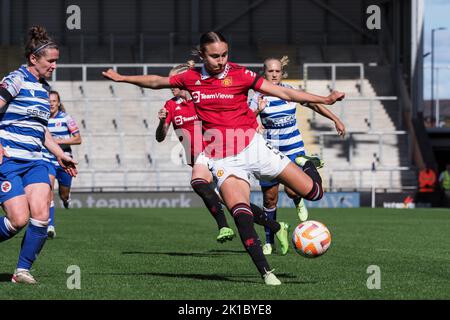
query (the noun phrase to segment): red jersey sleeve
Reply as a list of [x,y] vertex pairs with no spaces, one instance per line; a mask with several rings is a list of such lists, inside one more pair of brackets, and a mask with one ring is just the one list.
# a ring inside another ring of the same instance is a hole
[[166,124],[170,125],[173,117],[173,110],[172,106],[173,100],[169,100],[165,102],[164,108],[168,111],[167,116],[165,121],[165,125]]
[[185,83],[186,77],[187,72],[182,72],[182,73],[174,75],[169,78],[169,82],[172,87],[181,88],[185,88]]
[[257,90],[261,87],[262,84],[264,79],[259,75],[253,71],[249,70],[250,69],[243,68],[242,81],[252,89]]

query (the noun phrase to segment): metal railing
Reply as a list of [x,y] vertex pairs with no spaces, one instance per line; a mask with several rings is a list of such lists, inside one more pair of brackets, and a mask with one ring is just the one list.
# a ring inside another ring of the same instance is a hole
[[[74,68],[81,69],[82,79],[80,79],[84,82],[88,81],[88,70],[91,68],[110,68],[117,70],[120,68],[134,68],[141,69],[143,74],[148,74],[150,68],[169,68],[173,67],[174,63],[138,64],[112,64],[66,64],[58,65],[58,68]],[[119,104],[126,101],[143,102],[155,102],[155,98],[151,98],[143,94],[140,98],[126,98],[114,97],[113,91],[110,98],[93,98],[83,97],[79,99],[62,99],[66,102],[84,102],[85,118],[89,118],[88,114],[90,107],[89,102],[101,101],[114,102],[118,120],[120,117],[120,109]],[[373,123],[374,119],[373,102],[387,100],[393,101],[397,100],[397,97],[391,97],[350,97],[341,102],[341,118],[345,117],[345,105],[346,101],[369,101],[369,122]],[[129,173],[155,173],[155,169],[138,170],[134,170],[123,168],[118,168],[113,171],[123,174],[123,184],[126,189],[127,186]],[[79,173],[85,173],[90,174],[93,187],[108,187],[99,185],[95,175],[110,172],[106,170],[87,168],[88,169],[81,169]],[[362,89],[362,82],[364,75],[363,65],[359,63],[355,64],[326,64],[332,68],[333,80],[333,87],[336,81],[336,67],[343,66],[354,66],[360,68],[360,83]],[[353,134],[369,134],[382,136],[388,134],[403,135],[407,133],[403,131],[383,132],[372,131],[370,127],[367,132],[349,132],[349,140]],[[153,133],[135,134],[130,134],[121,132],[114,133],[121,139],[125,136],[145,136],[152,139]],[[320,133],[321,145],[323,145],[325,137],[333,133]],[[262,64],[243,64],[244,66],[261,68]],[[382,139],[379,139],[379,154],[382,155]],[[57,82],[58,76],[55,70],[52,80]],[[92,136],[97,134],[87,131],[88,135]],[[89,152],[91,155],[92,147],[88,146]],[[361,172],[368,169],[355,169]],[[400,170],[410,170],[405,167]],[[312,64],[305,64],[309,66],[315,66]],[[123,141],[121,141],[121,151],[122,149]],[[156,181],[155,187],[160,182]],[[107,136],[111,133],[103,133]],[[184,173],[188,171],[178,170]],[[351,158],[352,151],[348,157]],[[307,79],[305,76],[305,86]],[[324,64],[316,64],[323,66]],[[121,128],[119,122],[119,130]]]
[[[383,164],[384,158],[383,147],[385,144],[383,137],[386,136],[408,136],[408,132],[404,131],[350,131],[346,133],[345,141],[348,145],[348,154],[344,157],[349,160],[347,161],[350,166],[354,165],[353,156],[356,148],[355,145],[357,141],[354,137],[355,135],[374,136],[378,136],[377,142],[378,148],[378,153],[373,155],[373,159],[378,163]],[[331,137],[335,139],[340,138],[333,132],[321,132],[314,135],[319,137],[320,152],[320,156],[324,159],[324,150],[326,142],[326,138]],[[408,151],[407,155],[408,159],[408,163],[410,166],[412,155],[411,144],[409,140],[407,142],[407,147]]]
[[[106,183],[97,181],[97,175],[106,174],[110,174],[112,170],[100,169],[79,169],[79,174],[90,174],[90,183],[89,188],[96,189],[100,188],[105,189],[110,189],[112,188],[124,190],[129,189],[129,190],[136,189],[134,190],[150,189],[160,191],[174,188],[174,186],[164,186],[161,182],[161,178],[170,175],[176,175],[178,178],[177,187],[183,189],[189,189],[189,184],[191,176],[191,170],[153,170],[149,169],[145,170],[139,169],[126,169],[116,168],[113,173],[118,173],[122,175],[121,181],[122,185],[111,186]],[[147,175],[156,174],[156,181],[149,181],[148,184],[141,186],[133,185],[129,183],[129,174],[139,174],[144,176]],[[77,186],[76,181],[74,184],[74,189],[78,190],[87,188],[82,186]],[[185,182],[186,186],[179,186],[181,185]]]
[[[329,183],[328,187],[330,191],[336,191],[340,190],[343,186],[334,186],[334,173],[346,173],[350,174],[354,173],[358,174],[357,183],[354,188],[361,191],[366,188],[377,189],[396,189],[399,187],[394,185],[393,180],[393,173],[416,171],[410,167],[384,167],[380,166],[375,169],[369,167],[363,168],[344,168],[342,169],[338,168],[329,170]],[[377,181],[376,176],[377,172],[389,172],[389,184],[383,186],[377,185]],[[363,180],[363,173],[372,173],[372,180],[370,181],[364,187]],[[417,190],[416,184],[411,186],[402,186],[401,189],[404,190]],[[345,188],[346,189],[350,188],[347,185]]]
[[337,68],[342,67],[350,68],[355,68],[359,69],[359,80],[360,96],[364,96],[364,65],[363,63],[305,63],[303,66],[303,75],[304,81],[305,91],[308,91],[308,81],[309,77],[308,68],[331,68],[331,90],[334,90],[336,88],[336,84]]
[[[346,110],[345,106],[350,102],[369,102],[369,113],[367,118],[368,122],[369,130],[371,130],[371,126],[374,122],[374,102],[391,101],[398,101],[398,98],[395,96],[376,96],[374,97],[347,97],[343,100],[336,103],[341,107],[339,117],[344,121],[346,117]],[[401,117],[400,108],[398,108],[397,115],[397,125],[399,125]]]
[[[52,81],[54,82],[58,80],[58,69],[81,69],[81,81],[84,82],[88,81],[88,69],[106,69],[110,68],[116,71],[120,68],[123,69],[128,68],[139,69],[143,70],[141,74],[145,75],[149,74],[149,69],[154,68],[166,68],[169,70],[176,65],[184,63],[185,62],[179,62],[177,63],[149,63],[145,64],[139,63],[103,63],[81,64],[58,64],[52,75]],[[240,63],[240,65],[251,68],[260,68],[264,65],[261,63]],[[197,68],[203,65],[201,64],[196,64]],[[100,75],[100,72],[97,73]]]

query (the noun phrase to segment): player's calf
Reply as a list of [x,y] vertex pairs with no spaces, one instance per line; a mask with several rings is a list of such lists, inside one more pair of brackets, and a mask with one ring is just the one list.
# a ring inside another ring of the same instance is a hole
[[237,203],[230,211],[233,216],[243,244],[261,275],[265,275],[266,270],[270,270],[268,263],[263,253],[260,241],[258,235],[254,229],[253,220],[253,215],[250,206],[245,203]]
[[229,227],[228,223],[227,223],[220,199],[209,182],[200,178],[191,180],[191,185],[194,191],[200,196],[213,217],[216,221],[219,230],[225,227]]
[[304,199],[312,201],[316,201],[320,200],[323,196],[322,180],[319,173],[314,165],[311,161],[307,161],[303,167],[303,171],[312,179],[313,183],[313,185],[311,189],[308,194],[304,197]]

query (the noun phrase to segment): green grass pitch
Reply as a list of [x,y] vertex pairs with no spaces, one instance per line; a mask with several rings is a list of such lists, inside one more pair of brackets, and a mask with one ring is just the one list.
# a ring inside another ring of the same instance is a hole
[[[450,210],[436,209],[418,209],[412,210],[359,208],[355,209],[310,209],[310,218],[325,223],[332,233],[332,244],[327,253],[319,258],[309,259],[299,256],[292,248],[286,256],[274,255],[267,257],[283,284],[277,287],[265,286],[238,238],[222,245],[215,241],[217,231],[213,220],[205,209],[75,209],[57,211],[57,238],[48,240],[32,271],[39,283],[35,286],[17,285],[9,282],[16,263],[23,232],[11,240],[0,244],[0,299],[263,299],[303,300],[308,299],[450,299]],[[67,282],[70,275],[66,269],[72,265],[79,266],[81,274],[81,289],[67,289]],[[371,264],[380,267],[380,289],[368,289],[367,282],[372,273],[366,271]],[[279,209],[278,218],[291,224],[291,232],[296,223],[296,215],[292,209]],[[257,230],[263,240],[263,229],[258,226]],[[236,230],[234,223],[228,214],[230,225]]]

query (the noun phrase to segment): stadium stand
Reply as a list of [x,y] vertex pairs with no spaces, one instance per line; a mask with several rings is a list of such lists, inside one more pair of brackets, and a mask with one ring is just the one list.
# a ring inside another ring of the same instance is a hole
[[[396,14],[383,16],[385,28],[378,30],[364,30],[360,24],[365,22],[367,4],[354,0],[345,3],[329,1],[251,1],[247,4],[237,0],[204,2],[197,7],[194,2],[173,0],[152,2],[139,1],[128,3],[112,0],[106,5],[86,0],[80,0],[79,4],[83,9],[83,30],[68,30],[56,12],[61,6],[27,1],[11,1],[9,17],[18,17],[7,21],[11,34],[6,40],[12,46],[0,47],[0,58],[6,62],[4,73],[15,68],[21,55],[19,46],[23,43],[23,27],[34,20],[45,21],[48,29],[60,46],[60,63],[71,64],[57,70],[57,81],[53,81],[54,88],[60,92],[68,111],[79,122],[83,135],[83,144],[74,148],[81,172],[80,177],[75,179],[74,187],[104,187],[113,184],[123,188],[135,186],[155,187],[169,184],[176,177],[190,171],[183,163],[176,137],[172,135],[161,145],[153,137],[157,123],[156,112],[171,95],[169,90],[151,91],[128,85],[107,83],[102,80],[101,71],[118,63],[134,63],[135,67],[118,67],[119,72],[129,74],[143,74],[143,69],[136,64],[151,63],[165,63],[171,65],[188,60],[202,29],[221,29],[231,44],[230,60],[242,63],[261,63],[265,57],[288,55],[291,61],[288,68],[289,78],[308,80],[297,83],[312,93],[326,94],[334,87],[346,92],[348,99],[332,107],[333,111],[343,119],[349,133],[344,141],[334,136],[334,128],[327,120],[303,108],[299,111],[301,126],[309,153],[321,153],[327,164],[322,173],[328,188],[354,189],[358,187],[361,175],[371,174],[372,163],[377,170],[377,183],[387,188],[415,186],[415,170],[412,164],[421,166],[420,156],[412,157],[411,139],[416,139],[411,130],[412,125],[404,120],[406,95],[400,93],[403,82],[409,83],[413,76],[409,64],[410,48],[402,47],[398,33],[400,26],[411,24],[407,15],[400,14],[400,6],[388,1],[378,2],[384,11]],[[335,74],[329,66],[304,68],[307,63],[361,63],[364,73],[360,79],[359,68],[338,66]],[[150,69],[152,73],[167,74],[168,66]],[[278,29],[266,21],[269,13],[272,20],[280,22]],[[188,187],[188,179],[178,179],[175,184]],[[378,97],[401,96],[396,100],[378,100]],[[101,174],[99,170],[115,171],[110,177]],[[82,64],[100,64],[83,71]],[[28,19],[22,12],[33,12],[33,19]],[[197,22],[189,17],[189,13],[196,12]],[[352,174],[341,173],[337,170],[353,170]],[[409,78],[394,78],[393,74],[405,75]],[[142,170],[141,174],[131,174],[129,170]],[[118,24],[114,21],[136,21],[132,23]],[[417,99],[415,95],[410,104],[414,105]]]
[[[54,81],[54,88],[59,91],[68,111],[83,127],[83,146],[75,148],[75,155],[80,162],[80,175],[74,182],[74,188],[101,188],[116,187],[126,189],[143,187],[150,188],[172,187],[189,188],[190,168],[186,166],[181,147],[173,131],[165,142],[157,144],[154,134],[158,121],[156,113],[171,96],[170,90],[144,90],[134,86],[94,80],[90,81]],[[415,185],[415,172],[407,169],[411,166],[407,157],[401,156],[410,153],[407,136],[401,129],[401,122],[398,104],[395,97],[386,97],[392,100],[379,100],[379,92],[390,94],[389,83],[379,77],[382,72],[376,70],[375,77],[358,79],[359,71],[336,67],[336,78],[334,82],[329,78],[330,72],[324,66],[321,73],[307,72],[311,78],[306,81],[291,81],[294,86],[306,87],[308,91],[325,95],[331,90],[333,85],[346,93],[348,99],[331,107],[335,114],[339,115],[347,127],[347,138],[342,140],[334,134],[333,125],[326,119],[305,108],[299,110],[300,124],[309,153],[321,153],[327,164],[322,171],[325,186],[331,189],[352,189],[370,187],[372,163],[376,167],[377,186],[384,188],[398,188]],[[324,58],[330,49],[338,62],[359,57],[364,61],[372,61],[372,50],[364,48],[360,51],[353,47],[339,50],[329,47],[320,49]],[[301,50],[303,61],[322,61],[307,56],[317,56],[317,47],[312,46]],[[298,73],[300,65],[294,64]],[[372,83],[373,78],[380,83]],[[256,181],[252,187],[258,188]]]

